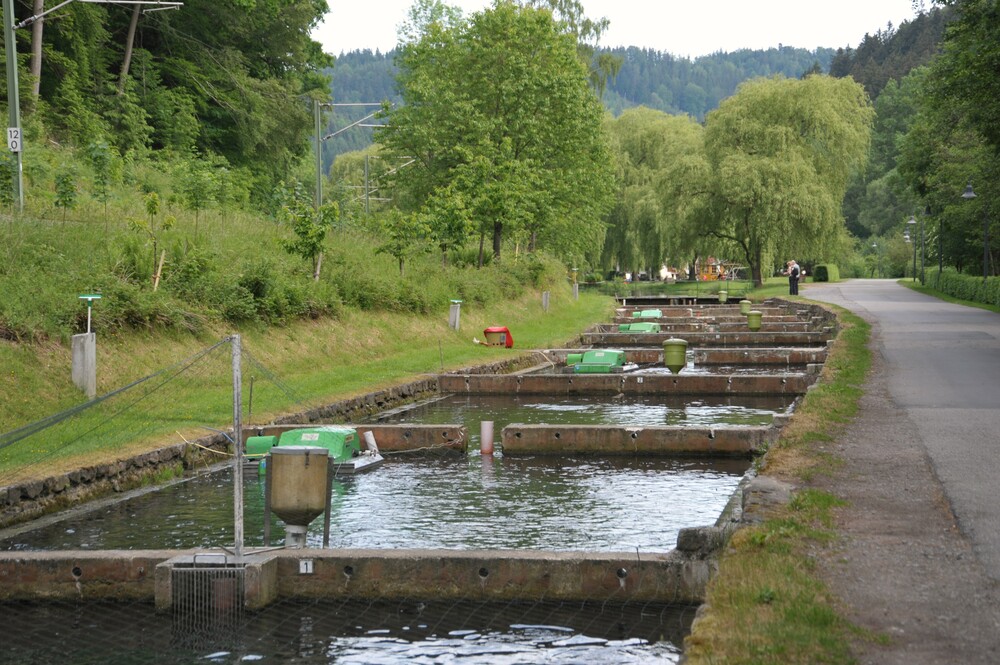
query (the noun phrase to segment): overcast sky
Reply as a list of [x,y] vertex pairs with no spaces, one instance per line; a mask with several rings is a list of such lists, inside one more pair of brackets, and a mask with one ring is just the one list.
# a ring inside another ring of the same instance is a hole
[[[720,51],[734,51],[742,48],[763,49],[780,45],[804,48],[856,46],[866,33],[876,33],[890,22],[895,26],[915,16],[911,0],[838,0],[833,2],[813,0],[581,0],[587,15],[592,18],[607,17],[611,24],[601,42],[602,46],[639,46],[681,56],[695,57]],[[367,48],[388,51],[397,43],[397,28],[404,20],[413,0],[328,0],[331,11],[313,36],[331,54]],[[467,15],[491,5],[489,0],[446,0],[447,4],[460,7]]]

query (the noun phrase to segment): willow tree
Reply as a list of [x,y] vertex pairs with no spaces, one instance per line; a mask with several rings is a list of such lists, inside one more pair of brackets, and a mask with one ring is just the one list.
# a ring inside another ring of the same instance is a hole
[[701,186],[701,179],[689,177],[689,173],[705,173],[702,142],[703,134],[702,127],[689,116],[674,116],[644,107],[624,111],[617,119],[607,121],[619,172],[617,197],[608,220],[609,226],[602,256],[602,264],[633,271],[643,268],[658,269],[669,256],[678,257],[682,242],[685,219],[693,193]]
[[699,234],[722,240],[745,258],[755,284],[761,285],[764,265],[779,256],[828,258],[845,229],[841,206],[851,175],[864,166],[868,153],[874,112],[862,86],[851,80],[812,75],[801,80],[780,78],[758,79],[747,83],[706,117],[705,148],[709,168],[698,221]]
[[403,209],[440,208],[442,192],[460,203],[448,206],[448,227],[462,229],[453,216],[462,215],[480,229],[481,237],[492,236],[493,255],[499,258],[505,233],[520,232],[558,254],[578,255],[589,247],[599,249],[603,240],[603,216],[611,202],[612,175],[609,154],[601,126],[603,110],[588,82],[588,71],[578,57],[574,38],[561,32],[549,11],[527,8],[508,2],[497,2],[492,8],[473,14],[468,21],[430,21],[422,24],[420,37],[402,45],[397,62],[400,72],[399,85],[404,104],[387,112],[388,125],[376,135],[388,156],[408,157],[413,163],[394,173],[394,198]]

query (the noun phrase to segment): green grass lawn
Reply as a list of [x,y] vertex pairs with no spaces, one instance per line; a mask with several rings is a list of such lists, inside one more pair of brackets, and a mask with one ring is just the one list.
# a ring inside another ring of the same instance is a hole
[[[61,347],[5,343],[0,349],[0,363],[13,388],[0,394],[4,438],[0,438],[0,484],[17,479],[41,477],[101,461],[112,460],[207,433],[206,427],[231,427],[233,413],[231,352],[228,343],[193,361],[195,357],[227,334],[219,330],[216,336],[134,334],[98,341],[99,395],[107,395],[144,377],[155,376],[50,428],[8,445],[11,431],[86,402],[82,394],[70,383],[70,351]],[[460,332],[449,329],[446,315],[423,316],[349,311],[337,320],[300,321],[285,327],[253,328],[240,331],[245,358],[242,364],[244,421],[248,425],[412,380],[424,375],[509,357],[530,350],[565,346],[594,322],[610,320],[614,302],[608,297],[584,292],[575,302],[568,287],[552,293],[549,311],[543,311],[540,296],[535,294],[485,310],[466,307],[462,311]],[[513,349],[474,345],[473,337],[483,338],[484,327],[508,325],[516,343]]]

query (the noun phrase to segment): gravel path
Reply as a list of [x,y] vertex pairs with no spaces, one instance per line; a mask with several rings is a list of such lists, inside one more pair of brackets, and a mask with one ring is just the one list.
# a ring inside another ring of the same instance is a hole
[[[857,638],[851,648],[860,663],[914,665],[1000,663],[1000,584],[997,567],[1000,551],[995,545],[1000,529],[994,529],[1000,512],[1000,483],[995,474],[1000,456],[1000,429],[990,429],[998,411],[989,405],[949,404],[951,393],[940,386],[953,380],[935,354],[954,352],[954,342],[933,343],[943,328],[923,297],[893,283],[867,284],[871,279],[830,286],[811,285],[802,296],[846,306],[872,324],[873,367],[857,418],[829,448],[845,462],[831,477],[817,478],[812,484],[847,500],[849,506],[837,510],[837,526],[843,538],[833,547],[817,552],[818,570],[855,624],[888,637],[887,641]],[[977,390],[991,391],[992,399],[1000,399],[1000,373],[988,378],[1000,350],[1000,337],[976,339],[993,349],[979,358],[987,373],[976,376]],[[924,340],[925,361],[916,370],[899,361],[906,342],[895,337],[903,324],[909,340]],[[936,372],[939,380],[930,386],[916,386],[910,372]],[[918,316],[899,318],[911,297],[917,297]],[[963,428],[980,428],[979,438],[970,442]],[[946,320],[954,321],[953,305],[942,304]],[[964,467],[969,459],[980,461],[977,470]],[[955,371],[961,371],[965,361],[959,360]],[[933,426],[955,421],[954,427]]]

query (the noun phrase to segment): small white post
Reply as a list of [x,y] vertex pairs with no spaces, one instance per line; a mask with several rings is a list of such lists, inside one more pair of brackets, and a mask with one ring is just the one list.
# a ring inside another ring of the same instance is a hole
[[481,441],[480,450],[481,455],[493,455],[494,449],[494,421],[481,421],[481,430],[480,437]]

